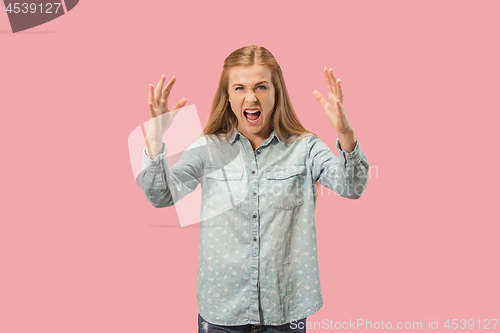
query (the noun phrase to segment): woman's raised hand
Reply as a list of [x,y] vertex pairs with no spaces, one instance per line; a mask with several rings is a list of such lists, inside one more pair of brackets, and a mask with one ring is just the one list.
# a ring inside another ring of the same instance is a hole
[[162,142],[163,136],[172,123],[176,114],[186,103],[188,99],[183,98],[176,103],[172,109],[168,109],[168,97],[176,79],[174,75],[163,90],[163,85],[165,81],[165,77],[163,74],[154,91],[152,83],[149,86],[149,100],[148,102],[150,114],[150,118],[147,135],[149,142],[153,141]]
[[331,67],[329,72],[325,66],[324,73],[328,89],[328,99],[325,99],[316,89],[313,93],[315,97],[324,109],[324,110],[329,121],[335,129],[339,136],[353,132],[353,129],[350,124],[343,105],[343,93],[340,80],[337,80],[333,74]]

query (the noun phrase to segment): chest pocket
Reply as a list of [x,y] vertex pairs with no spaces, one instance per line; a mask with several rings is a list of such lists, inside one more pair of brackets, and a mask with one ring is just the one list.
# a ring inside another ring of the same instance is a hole
[[224,168],[224,170],[221,168],[207,168],[206,171],[205,177],[209,178],[210,179],[222,181],[228,180],[229,181],[235,181],[242,180],[243,174],[243,170],[229,169]]
[[220,168],[209,167],[205,169],[205,178],[202,184],[202,220],[207,218],[214,217],[241,206],[241,202],[245,199],[248,191],[248,182],[244,180],[245,173],[242,168],[235,166],[227,166]]
[[266,170],[266,177],[265,192],[268,197],[268,202],[270,207],[278,209],[292,209],[303,204],[304,202],[304,192],[305,172],[306,170],[304,165],[294,165],[286,167],[276,167]]

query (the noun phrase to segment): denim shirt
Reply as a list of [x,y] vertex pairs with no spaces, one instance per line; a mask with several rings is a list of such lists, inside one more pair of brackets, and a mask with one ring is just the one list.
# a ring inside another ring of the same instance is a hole
[[170,167],[166,162],[167,145],[153,162],[144,152],[140,182],[147,199],[154,207],[171,206],[201,185],[202,195],[200,218],[199,255],[196,296],[198,312],[208,322],[220,325],[243,325],[248,324],[281,325],[310,316],[323,306],[318,262],[315,221],[316,182],[349,199],[357,199],[364,193],[368,179],[368,161],[357,140],[353,152],[342,151],[337,138],[336,145],[339,157],[318,137],[309,133],[303,135],[295,142],[282,141],[274,132],[254,151],[248,139],[236,129],[228,135],[203,135],[183,153],[177,163]]

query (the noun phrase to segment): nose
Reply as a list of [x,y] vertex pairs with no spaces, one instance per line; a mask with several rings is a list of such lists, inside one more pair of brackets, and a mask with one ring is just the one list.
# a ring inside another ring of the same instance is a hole
[[256,93],[253,91],[246,95],[246,99],[245,97],[246,102],[253,103],[257,101]]

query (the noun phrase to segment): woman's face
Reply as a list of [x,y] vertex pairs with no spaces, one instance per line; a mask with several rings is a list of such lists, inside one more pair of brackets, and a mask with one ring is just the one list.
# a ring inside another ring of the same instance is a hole
[[270,70],[264,65],[252,65],[250,66],[236,66],[231,68],[229,72],[229,85],[228,89],[230,106],[238,120],[238,129],[243,135],[267,137],[271,132],[272,125],[270,120],[274,107],[275,100],[274,96],[275,94],[272,83]]

